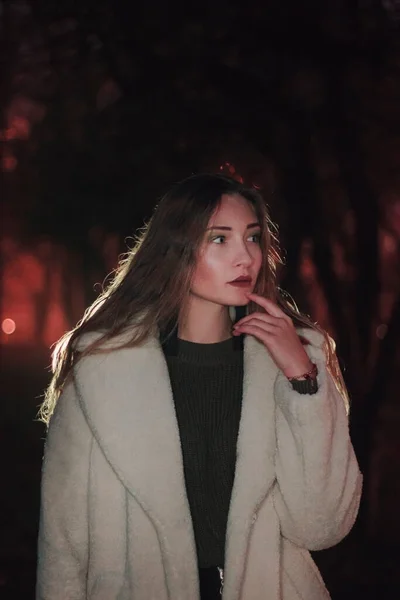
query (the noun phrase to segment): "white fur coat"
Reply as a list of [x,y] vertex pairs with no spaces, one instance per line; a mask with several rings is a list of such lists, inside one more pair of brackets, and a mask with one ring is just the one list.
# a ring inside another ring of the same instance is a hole
[[[75,368],[74,377],[60,398],[50,424],[43,465],[37,584],[37,600],[199,600],[199,592],[195,544],[185,485],[180,441],[166,362],[158,340],[152,338],[139,348],[119,350],[85,358]],[[308,550],[324,549],[338,543],[351,529],[358,511],[362,479],[349,437],[347,416],[344,403],[326,370],[321,336],[313,331],[298,330],[312,342],[306,349],[319,368],[319,389],[316,395],[301,395],[294,391],[263,346],[252,337],[245,338],[243,403],[237,449],[237,464],[227,527],[224,600],[322,600],[330,597]]]

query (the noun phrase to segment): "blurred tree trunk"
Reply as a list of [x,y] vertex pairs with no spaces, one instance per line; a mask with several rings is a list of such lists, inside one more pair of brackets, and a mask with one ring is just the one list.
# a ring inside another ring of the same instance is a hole
[[291,133],[290,142],[287,146],[286,158],[280,158],[280,166],[283,172],[283,193],[287,203],[287,218],[289,223],[286,243],[287,257],[288,264],[284,284],[288,289],[293,289],[300,277],[299,270],[299,263],[301,256],[301,249],[304,239],[310,238],[313,246],[313,258],[318,274],[318,279],[328,304],[333,327],[339,338],[340,351],[344,361],[348,363],[350,356],[350,344],[349,329],[343,309],[342,301],[339,293],[340,285],[333,268],[333,260],[330,233],[324,226],[326,220],[321,213],[323,209],[316,187],[315,170],[313,166],[313,151],[311,146],[314,136],[319,134],[312,118],[304,112],[291,112],[288,118]]
[[347,115],[355,110],[350,97],[344,98],[343,70],[331,70],[327,88],[326,118],[332,132],[332,140],[344,185],[355,220],[355,264],[356,276],[351,315],[350,332],[349,372],[347,382],[354,409],[351,416],[352,436],[357,455],[364,478],[364,495],[358,522],[362,530],[366,533],[369,510],[369,498],[370,464],[373,435],[376,424],[374,417],[385,394],[376,394],[377,379],[388,378],[393,365],[391,361],[381,362],[380,358],[388,342],[382,343],[378,360],[377,373],[373,374],[370,358],[373,350],[373,327],[378,318],[381,288],[379,274],[379,247],[378,232],[380,217],[377,198],[368,181],[362,156],[360,137],[355,124]]

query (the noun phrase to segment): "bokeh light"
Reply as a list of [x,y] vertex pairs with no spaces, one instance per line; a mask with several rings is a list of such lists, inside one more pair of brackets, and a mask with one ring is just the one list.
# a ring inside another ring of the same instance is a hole
[[16,329],[16,325],[15,321],[10,318],[7,318],[3,320],[2,325],[2,330],[6,335],[10,335],[14,333]]

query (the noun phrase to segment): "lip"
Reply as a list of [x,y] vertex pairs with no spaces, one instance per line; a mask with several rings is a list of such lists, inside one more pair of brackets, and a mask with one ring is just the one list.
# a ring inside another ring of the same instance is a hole
[[227,283],[230,285],[241,288],[250,288],[252,285],[252,280],[250,277],[245,276],[237,278],[237,279]]
[[228,283],[247,283],[251,283],[252,280],[250,276],[240,276],[234,280]]
[[229,282],[229,285],[241,288],[251,288],[251,281],[249,280],[245,280],[241,281],[235,281]]

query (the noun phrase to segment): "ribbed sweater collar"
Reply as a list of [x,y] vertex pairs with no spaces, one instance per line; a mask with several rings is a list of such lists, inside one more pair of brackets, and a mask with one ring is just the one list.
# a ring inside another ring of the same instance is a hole
[[164,352],[167,357],[177,357],[180,361],[200,365],[225,364],[239,364],[242,359],[243,345],[243,336],[235,337],[230,338],[221,342],[204,344],[178,339],[176,328],[167,337],[163,336],[162,346]]

